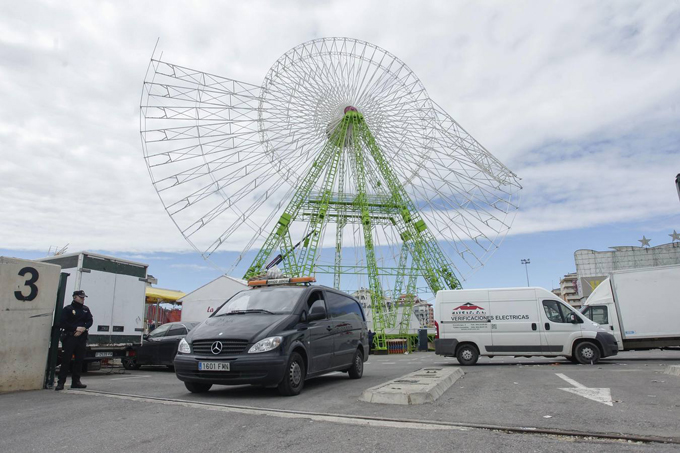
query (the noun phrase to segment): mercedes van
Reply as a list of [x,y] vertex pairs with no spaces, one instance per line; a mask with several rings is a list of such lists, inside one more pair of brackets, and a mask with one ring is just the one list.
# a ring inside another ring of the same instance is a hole
[[364,362],[368,359],[369,348],[367,323],[361,305],[349,295],[329,287],[291,284],[309,277],[293,279],[278,279],[248,283],[254,288],[239,292],[224,303],[206,320],[192,330],[180,344],[174,362],[176,375],[191,393],[207,392],[213,385],[252,384],[278,388],[282,395],[297,395],[303,389],[304,380],[334,371],[347,372],[351,379],[362,378]]
[[480,355],[492,357],[496,355],[515,356],[545,356],[550,357],[563,356],[576,363],[595,364],[602,358],[618,354],[618,346],[615,338],[603,328],[585,317],[554,294],[542,288],[512,288],[439,291],[436,296],[435,313],[437,336],[435,343],[435,354],[456,358],[461,365],[475,365]]

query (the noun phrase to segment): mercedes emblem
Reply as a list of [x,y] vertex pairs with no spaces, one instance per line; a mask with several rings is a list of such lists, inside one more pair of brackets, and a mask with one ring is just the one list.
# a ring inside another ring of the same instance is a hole
[[221,341],[215,341],[211,346],[211,352],[215,355],[219,355],[222,351],[223,346]]

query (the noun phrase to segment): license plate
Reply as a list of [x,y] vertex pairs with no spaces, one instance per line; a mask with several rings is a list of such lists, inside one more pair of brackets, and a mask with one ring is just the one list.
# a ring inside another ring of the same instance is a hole
[[96,358],[111,357],[113,357],[113,352],[96,352],[95,355]]
[[198,362],[198,369],[201,371],[230,371],[230,363],[214,362]]

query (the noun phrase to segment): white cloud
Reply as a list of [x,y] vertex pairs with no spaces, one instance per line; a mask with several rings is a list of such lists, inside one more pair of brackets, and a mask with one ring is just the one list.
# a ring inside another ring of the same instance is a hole
[[[118,251],[181,251],[189,248],[163,209],[151,185],[142,157],[139,135],[139,101],[143,77],[157,36],[167,61],[257,84],[278,57],[302,41],[324,36],[348,36],[366,40],[384,48],[406,62],[421,79],[433,99],[523,180],[522,206],[511,234],[585,227],[614,222],[640,221],[677,212],[677,197],[671,184],[680,158],[676,128],[680,115],[680,66],[680,8],[675,2],[398,2],[335,2],[291,2],[199,3],[189,6],[181,2],[131,3],[49,2],[17,3],[7,6],[0,21],[0,190],[0,234],[3,248],[45,250],[51,244],[71,243],[70,250],[91,249]],[[232,246],[239,251],[251,232],[243,230]],[[215,235],[228,223],[215,224]]]

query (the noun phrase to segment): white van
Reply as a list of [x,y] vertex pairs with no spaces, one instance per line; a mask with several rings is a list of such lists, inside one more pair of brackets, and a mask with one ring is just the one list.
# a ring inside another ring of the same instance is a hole
[[437,336],[435,343],[435,354],[456,358],[463,365],[474,365],[481,355],[492,357],[496,355],[519,356],[564,356],[576,363],[591,364],[597,363],[600,358],[618,354],[618,346],[615,337],[598,325],[582,315],[552,293],[542,288],[510,288],[439,291],[436,296],[435,313]]

